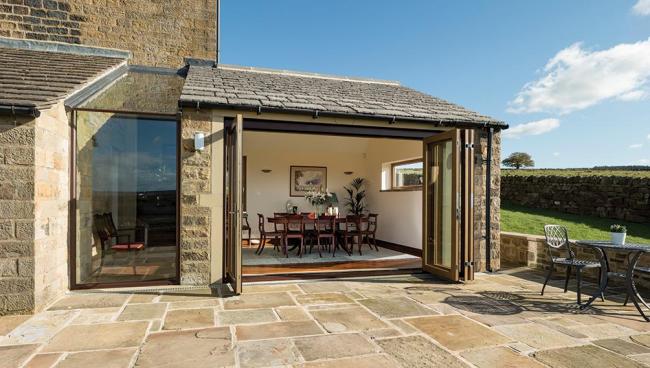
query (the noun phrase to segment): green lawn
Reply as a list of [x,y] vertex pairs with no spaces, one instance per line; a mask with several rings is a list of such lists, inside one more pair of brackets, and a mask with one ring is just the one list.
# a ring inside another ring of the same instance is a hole
[[528,208],[508,203],[502,203],[501,210],[501,227],[502,231],[523,233],[527,234],[540,235],[544,235],[544,225],[549,224],[556,224],[566,226],[569,232],[570,239],[609,240],[610,236],[609,227],[612,224],[621,224],[626,226],[628,230],[627,242],[634,243],[645,243],[650,244],[650,224],[634,223],[625,222],[620,220],[606,219],[596,217],[568,214],[551,210],[535,209]]

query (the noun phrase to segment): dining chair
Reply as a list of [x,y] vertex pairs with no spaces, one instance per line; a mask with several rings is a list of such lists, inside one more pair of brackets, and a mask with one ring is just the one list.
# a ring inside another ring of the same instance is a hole
[[[319,253],[319,255],[322,259],[321,247],[322,249],[321,239],[329,239],[328,250],[329,252],[333,246],[333,250],[332,253],[334,258],[336,250],[336,217],[324,215],[314,220],[314,236]],[[310,255],[314,245],[312,240],[310,247]]]
[[370,246],[371,250],[373,245],[378,252],[379,249],[376,243],[376,236],[377,226],[378,214],[370,213],[367,218],[367,225],[365,229],[360,229],[365,238],[367,243]]
[[[362,255],[361,248],[362,239],[364,235],[362,231],[363,227],[362,226],[364,217],[360,215],[346,215],[345,226],[343,235],[344,241],[344,246],[350,256],[353,252],[355,238],[358,245],[358,250],[360,255]],[[348,240],[352,239],[352,243],[348,248]]]
[[264,249],[267,240],[273,242],[274,248],[277,251],[282,243],[283,245],[283,232],[277,231],[266,231],[266,225],[264,215],[258,213],[258,227],[260,235],[260,243],[254,254],[261,255]]
[[103,267],[105,256],[110,253],[126,252],[135,251],[135,256],[132,262],[133,273],[136,274],[136,266],[141,262],[138,262],[140,251],[145,250],[145,244],[142,242],[132,242],[129,235],[126,242],[118,240],[123,236],[115,237],[112,233],[111,224],[108,223],[105,214],[103,215],[96,214],[94,217],[94,225],[97,237],[99,240],[102,252],[100,260],[100,267]]
[[304,217],[299,214],[295,215],[290,215],[285,217],[286,221],[284,241],[286,247],[288,244],[289,239],[299,239],[300,241],[299,255],[301,259],[305,250],[305,237],[306,239]]
[[[600,280],[601,265],[599,261],[596,261],[576,258],[569,241],[568,232],[564,226],[556,225],[545,225],[544,230],[547,249],[550,265],[540,294],[544,295],[545,288],[556,266],[566,266],[566,275],[564,289],[565,294],[568,289],[568,285],[572,268],[576,268],[577,294],[577,303],[581,305],[581,291],[582,273],[583,269],[599,268],[599,275],[598,279]],[[554,254],[554,252],[560,255],[557,258]],[[601,293],[601,299],[604,299],[604,295]]]
[[251,232],[252,231],[248,218],[248,213],[243,211],[242,216],[242,232],[247,232],[248,236],[247,241],[248,239],[248,246],[250,247],[252,243]]

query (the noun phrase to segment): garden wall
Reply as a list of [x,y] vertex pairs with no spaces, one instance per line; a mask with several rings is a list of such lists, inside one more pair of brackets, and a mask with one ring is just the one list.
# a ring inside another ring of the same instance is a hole
[[[544,236],[540,236],[506,232],[501,232],[501,263],[505,268],[515,266],[525,266],[542,270],[549,270],[550,264]],[[625,257],[625,253],[608,252],[610,270],[614,272],[626,272]],[[590,248],[574,245],[572,249],[574,249],[577,258],[597,260],[596,253]],[[646,288],[650,288],[650,275],[646,274],[638,274],[637,285]],[[597,281],[598,273],[597,269],[585,270],[586,279],[595,282]],[[643,256],[637,265],[641,267],[650,267],[650,256]],[[555,277],[559,276],[564,277],[565,267],[557,267]],[[615,285],[621,285],[623,280],[612,279],[608,281]],[[575,270],[572,277],[575,278]]]
[[607,176],[540,176],[502,175],[501,200],[533,208],[551,209],[573,214],[588,215],[640,223],[650,222],[650,178],[619,177]]

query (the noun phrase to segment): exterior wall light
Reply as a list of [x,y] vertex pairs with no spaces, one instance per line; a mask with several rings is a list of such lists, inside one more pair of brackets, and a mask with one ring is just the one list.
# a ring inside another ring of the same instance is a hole
[[199,152],[204,150],[205,148],[205,134],[202,132],[195,132],[194,135],[194,149]]

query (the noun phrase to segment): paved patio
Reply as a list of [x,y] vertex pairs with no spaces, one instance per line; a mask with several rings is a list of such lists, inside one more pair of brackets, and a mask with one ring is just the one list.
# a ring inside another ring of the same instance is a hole
[[425,277],[406,276],[324,282],[247,285],[245,295],[229,298],[223,290],[215,298],[208,289],[155,291],[72,293],[59,300],[46,311],[34,316],[0,317],[0,367],[220,367],[224,366],[247,367],[291,366],[296,367],[476,367],[650,367],[650,323],[644,323],[631,307],[622,307],[621,296],[610,296],[607,302],[596,302],[596,307],[582,314],[575,304],[575,293],[562,293],[560,280],[552,281],[545,296],[539,296],[543,275],[529,270],[515,269],[495,275],[477,274],[477,281],[469,285],[448,284]]

